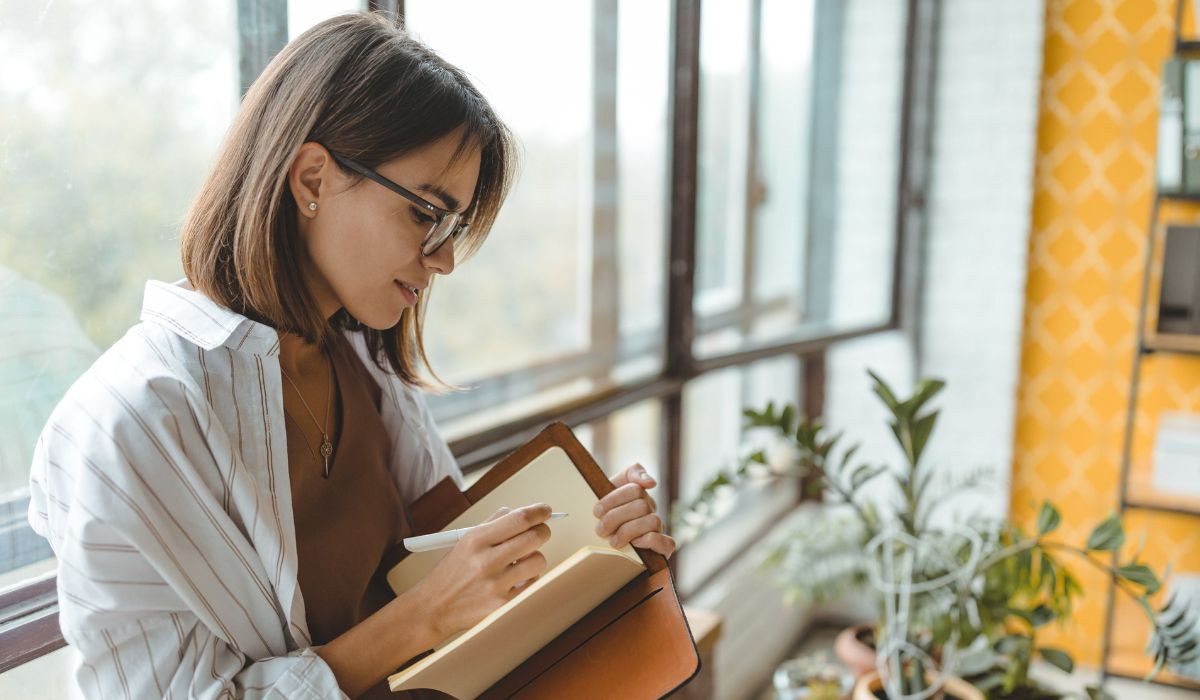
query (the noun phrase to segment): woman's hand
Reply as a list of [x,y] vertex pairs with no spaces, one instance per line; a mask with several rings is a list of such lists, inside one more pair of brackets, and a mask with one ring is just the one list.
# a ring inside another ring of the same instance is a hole
[[657,485],[655,481],[640,464],[634,464],[611,479],[616,489],[600,500],[593,511],[599,521],[596,531],[599,536],[609,538],[611,546],[619,548],[629,544],[646,549],[651,549],[668,558],[674,551],[677,545],[674,539],[662,533],[663,523],[657,512],[655,500],[645,491]]
[[464,536],[418,585],[429,612],[434,634],[439,642],[454,634],[469,628],[512,598],[526,585],[544,572],[548,563],[539,550],[550,538],[550,529],[545,523],[551,513],[549,505],[537,504],[513,510],[501,508],[483,524]]

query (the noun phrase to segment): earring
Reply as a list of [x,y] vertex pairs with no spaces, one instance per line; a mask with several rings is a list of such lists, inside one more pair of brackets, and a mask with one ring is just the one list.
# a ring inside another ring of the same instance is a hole
[[310,202],[308,205],[308,209],[311,211],[315,211],[317,208],[317,203],[315,202]]

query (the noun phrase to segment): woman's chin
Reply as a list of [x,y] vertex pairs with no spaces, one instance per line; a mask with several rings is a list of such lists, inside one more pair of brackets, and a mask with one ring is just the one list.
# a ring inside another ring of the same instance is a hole
[[364,309],[361,314],[350,312],[353,317],[361,324],[373,330],[382,331],[390,329],[394,327],[400,322],[404,308],[393,311],[389,309]]

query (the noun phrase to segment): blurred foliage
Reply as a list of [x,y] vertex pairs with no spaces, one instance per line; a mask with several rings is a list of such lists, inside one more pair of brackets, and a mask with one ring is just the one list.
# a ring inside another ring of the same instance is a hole
[[76,315],[90,339],[105,348],[137,320],[145,280],[179,278],[178,225],[229,120],[235,98],[232,4],[188,4],[163,0],[92,3],[79,0],[48,2],[0,1],[0,41],[8,74],[0,89],[0,263],[61,296]]

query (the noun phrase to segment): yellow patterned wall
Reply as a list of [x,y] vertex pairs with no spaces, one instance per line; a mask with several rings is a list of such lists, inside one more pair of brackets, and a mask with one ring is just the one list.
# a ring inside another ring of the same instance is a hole
[[[1044,56],[1013,473],[1012,515],[1031,530],[1042,498],[1055,500],[1063,513],[1062,536],[1083,544],[1091,527],[1117,507],[1121,456],[1130,383],[1148,223],[1152,200],[1160,70],[1173,45],[1174,0],[1047,0]],[[1200,356],[1151,356],[1144,365],[1134,463],[1147,466],[1158,413],[1167,408],[1200,410]],[[1176,569],[1200,572],[1200,519],[1138,512],[1127,518],[1132,546],[1145,534],[1145,557],[1157,567],[1174,560]],[[1076,566],[1086,592],[1072,624],[1041,639],[1071,649],[1080,663],[1096,666],[1100,661],[1107,588],[1104,579],[1086,567]],[[1125,610],[1118,618],[1117,643],[1136,652],[1144,646],[1146,630]],[[1196,205],[1166,207],[1163,219],[1196,221]]]

